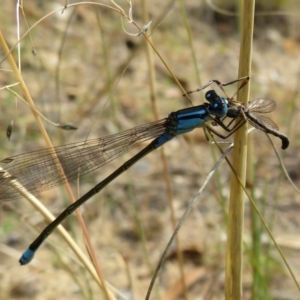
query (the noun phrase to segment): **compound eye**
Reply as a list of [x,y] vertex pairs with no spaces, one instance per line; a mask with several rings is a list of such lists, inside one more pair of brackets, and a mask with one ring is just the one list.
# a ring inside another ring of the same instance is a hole
[[224,106],[224,104],[219,102],[215,102],[217,103],[213,103],[213,108],[216,109],[222,109]]
[[207,101],[211,102],[215,100],[216,100],[217,96],[218,97],[217,93],[213,90],[210,90],[206,92],[205,97]]

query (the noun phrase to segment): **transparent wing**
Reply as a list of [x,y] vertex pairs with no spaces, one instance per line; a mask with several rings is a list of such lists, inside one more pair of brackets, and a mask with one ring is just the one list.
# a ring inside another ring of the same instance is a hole
[[248,119],[252,126],[260,130],[265,131],[267,131],[264,128],[259,125],[259,123],[263,124],[268,127],[277,131],[279,130],[279,129],[276,123],[269,118],[263,115],[262,115],[255,113],[251,113],[251,115],[255,117],[258,121],[258,123],[256,123],[250,119]]
[[259,98],[255,100],[250,102],[247,108],[247,110],[251,113],[269,113],[275,110],[276,106],[276,102],[272,100],[268,99]]
[[[44,149],[15,156],[0,161],[0,201],[5,201],[17,199],[22,197],[19,193],[13,186],[16,181],[23,186],[24,191],[28,191],[33,194],[36,194],[55,187],[68,180],[75,179],[99,168],[130,150],[135,145],[144,141],[155,138],[165,131],[165,119],[153,123],[142,125],[120,133],[104,137],[52,148]],[[62,166],[65,176],[65,178],[58,169],[58,164]]]

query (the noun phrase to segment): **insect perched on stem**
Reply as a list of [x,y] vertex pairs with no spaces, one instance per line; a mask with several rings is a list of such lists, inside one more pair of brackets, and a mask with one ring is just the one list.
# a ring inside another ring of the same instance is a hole
[[[247,121],[251,122],[257,128],[281,138],[283,143],[282,149],[287,148],[289,143],[287,137],[279,133],[270,119],[258,117],[260,112],[271,112],[274,108],[271,102],[265,102],[259,99],[252,105],[252,110],[243,106],[231,98],[219,96],[215,90],[211,90],[205,93],[206,102],[197,106],[182,109],[171,113],[165,118],[155,122],[138,126],[134,128],[115,134],[95,139],[31,152],[7,158],[0,162],[0,201],[6,201],[21,198],[25,194],[36,194],[51,189],[68,181],[78,178],[103,166],[132,149],[135,145],[151,140],[148,145],[94,187],[75,202],[68,206],[55,220],[50,223],[30,245],[19,260],[22,265],[27,264],[32,260],[36,251],[57,226],[63,222],[69,215],[142,158],[168,142],[175,137],[201,127],[205,128],[222,138],[226,138],[217,131],[214,126],[207,125],[208,122],[213,121],[213,125],[218,125],[228,132],[228,137]],[[236,93],[249,82],[249,77],[245,77],[223,84],[216,80],[212,80],[196,91],[202,90],[215,83],[224,91],[223,87],[236,82],[243,81]],[[233,119],[227,126],[223,122],[227,116]],[[237,118],[241,119],[231,128],[232,122]]]

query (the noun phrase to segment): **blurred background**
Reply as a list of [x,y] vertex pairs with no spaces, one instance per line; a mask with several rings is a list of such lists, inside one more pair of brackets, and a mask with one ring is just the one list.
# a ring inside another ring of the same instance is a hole
[[[44,121],[45,126],[55,146],[116,133],[155,120],[150,94],[149,64],[143,35],[135,36],[139,31],[116,12],[104,7],[84,4],[55,13],[41,20],[46,15],[64,6],[66,1],[33,1],[25,1],[20,11],[19,28],[21,37],[34,23],[39,22],[20,43],[20,61],[23,78],[38,110],[51,121],[72,124],[79,128],[75,131],[64,131]],[[140,161],[87,203],[82,210],[106,280],[111,283],[130,299],[141,299],[145,296],[152,272],[172,232],[160,152],[156,151]],[[237,78],[239,57],[239,7],[237,1],[204,0],[166,1],[147,1],[151,26],[151,38],[155,47],[186,90],[193,90],[214,78],[227,83]],[[18,258],[45,225],[43,218],[24,200],[1,204],[0,217],[0,292],[3,299],[102,299],[100,290],[57,234],[53,234],[37,253],[35,262],[25,267],[19,267]],[[251,99],[268,98],[276,101],[278,108],[269,116],[290,139],[290,147],[282,152],[280,139],[272,138],[287,170],[295,184],[299,186],[299,107],[298,103],[300,66],[300,2],[295,0],[261,1],[256,2],[256,11],[251,82]],[[203,193],[179,234],[183,256],[189,299],[222,299],[224,291],[224,267],[226,242],[227,202],[230,180],[230,169],[224,162]],[[254,196],[266,220],[298,278],[299,278],[300,224],[299,211],[300,197],[285,177],[272,147],[264,133],[256,131],[252,133],[255,159]],[[245,245],[243,299],[298,299],[299,292],[273,244],[258,220],[260,263],[254,262],[252,256],[251,204],[246,199],[245,224]],[[167,144],[165,148],[174,197],[175,215],[179,219],[220,155],[213,145],[207,143],[203,130],[199,129]],[[29,107],[6,89],[0,89],[0,159],[46,147]],[[171,112],[190,105],[158,56],[154,54],[156,97],[160,117],[164,118]],[[182,299],[182,290],[175,289],[180,281],[179,270],[174,246],[160,273],[153,299]],[[72,184],[76,196],[82,195],[142,148],[143,144],[119,159],[81,179],[78,186]],[[0,9],[1,31],[10,48],[17,44],[16,2],[5,0]],[[70,203],[62,186],[37,196],[56,216]],[[16,82],[1,48],[0,88]],[[82,233],[75,216],[71,216],[64,224],[81,247],[85,249]],[[133,20],[142,28],[145,24],[142,20],[142,1],[135,1],[133,7]],[[253,271],[255,267],[263,278],[260,292],[253,298]],[[190,96],[195,106],[204,102],[204,93],[195,93]],[[195,51],[195,63],[185,21],[186,17]],[[14,127],[9,141],[6,136],[7,128],[13,119]],[[139,219],[146,239],[145,245],[141,240],[137,219]],[[236,92],[236,84],[225,88],[229,97]],[[128,13],[128,1],[119,1],[119,5]],[[111,1],[101,1],[106,4],[115,7]],[[16,47],[12,53],[18,61]],[[17,86],[12,88],[23,96]]]

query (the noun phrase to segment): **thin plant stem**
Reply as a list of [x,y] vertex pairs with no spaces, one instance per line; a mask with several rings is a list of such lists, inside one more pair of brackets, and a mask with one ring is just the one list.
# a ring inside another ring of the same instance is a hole
[[[36,111],[33,99],[32,98],[20,72],[6,43],[1,31],[0,32],[0,44],[6,54],[7,59],[13,71],[17,81],[20,83],[20,87],[24,95],[24,97],[28,103],[31,109],[32,113],[36,120],[39,128],[45,140],[48,147],[53,148],[52,142],[51,141],[42,122],[40,115]],[[40,202],[34,197],[29,197],[32,195],[26,195],[29,193],[26,193],[25,197],[37,208],[50,223],[54,218],[48,211],[43,209],[43,205],[40,203],[34,203],[35,201]],[[75,203],[75,198],[68,182],[65,180],[65,186],[70,199]],[[103,289],[107,299],[114,299],[110,295],[109,291],[105,288],[105,284],[99,284],[100,288]],[[79,211],[76,210],[77,217],[82,225],[83,230],[87,232],[86,228],[84,224],[83,219]],[[87,258],[85,258],[77,251],[75,252],[78,257],[84,264],[88,265],[88,263],[83,261]],[[62,167],[58,163],[57,167],[59,172],[64,175]],[[62,233],[62,226],[58,230],[65,240],[66,235]],[[99,278],[101,278],[101,272],[99,273],[96,267]],[[98,284],[100,282],[97,280]]]
[[202,86],[201,82],[201,78],[199,69],[197,59],[196,53],[193,40],[191,29],[189,24],[187,15],[184,3],[184,1],[182,0],[179,1],[181,13],[183,17],[184,23],[184,24],[188,37],[189,48],[191,51],[196,76],[198,85],[201,86]]
[[[226,266],[225,289],[225,296],[226,300],[237,300],[241,299],[242,293],[242,271],[243,237],[244,215],[244,191],[235,175],[232,174],[231,179],[229,207],[229,215],[227,235]],[[251,75],[251,64],[254,18],[254,0],[241,0],[240,4],[241,10],[241,39],[238,77]],[[233,162],[233,167],[243,185],[245,183],[246,171],[247,143],[247,126],[242,126],[235,135],[234,139]],[[248,84],[238,94],[237,100],[246,106],[249,98],[250,84]]]
[[[157,106],[156,95],[155,64],[154,62],[153,51],[150,44],[148,42],[146,45],[146,49],[149,71],[150,95],[151,103],[155,118],[157,120],[159,119],[159,115]],[[168,169],[168,165],[165,153],[164,146],[160,150],[164,178],[166,186],[170,214],[171,222],[174,231],[176,227],[176,218],[174,208],[173,194],[171,184],[171,180],[170,175]],[[184,272],[184,263],[183,254],[181,250],[180,242],[177,234],[175,238],[176,248],[176,254],[184,292],[184,299],[187,300],[188,298],[187,293],[186,282]],[[146,23],[148,22],[148,15],[147,2],[142,0],[141,5],[142,3],[143,22]]]

